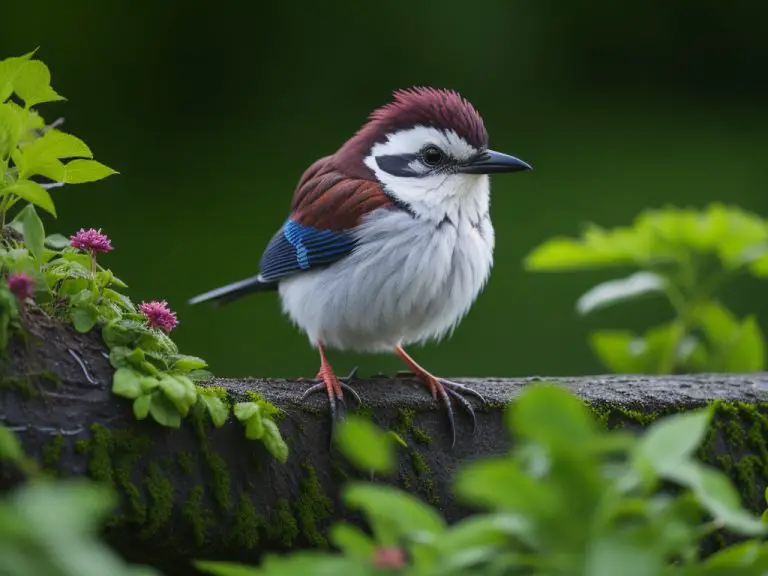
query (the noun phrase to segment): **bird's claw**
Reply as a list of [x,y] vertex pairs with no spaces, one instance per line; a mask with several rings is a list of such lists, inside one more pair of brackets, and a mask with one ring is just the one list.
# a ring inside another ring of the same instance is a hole
[[472,433],[474,434],[477,426],[476,415],[474,408],[471,403],[465,396],[472,396],[479,400],[483,405],[487,407],[487,401],[481,394],[465,385],[447,380],[442,378],[434,377],[435,388],[446,409],[452,438],[452,447],[455,447],[456,435],[455,419],[452,406],[451,399],[455,400],[470,416],[472,424]]
[[[300,398],[301,402],[311,395],[317,392],[324,391],[328,393],[329,407],[331,418],[331,445],[336,435],[337,425],[344,420],[347,412],[346,403],[343,394],[337,393],[333,388],[326,380],[321,378],[320,381],[306,389]],[[348,376],[344,377],[335,377],[340,390],[348,392],[360,406],[362,403],[361,398],[357,392],[346,383],[354,379],[359,368],[355,366]]]

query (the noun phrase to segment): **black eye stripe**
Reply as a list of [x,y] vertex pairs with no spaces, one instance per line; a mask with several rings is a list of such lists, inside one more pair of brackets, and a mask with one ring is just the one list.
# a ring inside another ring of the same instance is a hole
[[403,177],[417,177],[423,174],[413,170],[410,165],[413,161],[419,159],[419,154],[397,154],[395,155],[384,155],[375,157],[376,162],[381,169],[394,176]]

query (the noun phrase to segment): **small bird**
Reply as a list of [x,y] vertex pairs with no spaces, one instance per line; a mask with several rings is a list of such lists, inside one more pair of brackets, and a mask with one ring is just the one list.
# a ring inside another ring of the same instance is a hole
[[289,215],[263,251],[258,274],[193,297],[190,304],[208,301],[227,303],[253,292],[278,291],[284,313],[304,332],[321,357],[316,381],[301,398],[324,389],[328,395],[332,425],[344,417],[344,390],[360,402],[357,393],[335,373],[326,356],[326,349],[372,353],[396,353],[445,407],[454,446],[456,434],[452,401],[467,410],[475,427],[475,412],[466,395],[485,401],[481,394],[464,385],[434,375],[418,364],[405,350],[405,346],[439,340],[455,331],[486,284],[492,267],[495,238],[490,216],[490,174],[528,170],[532,167],[521,159],[489,149],[485,123],[475,107],[454,90],[425,87],[394,90],[392,101],[373,111],[364,125],[333,154],[318,159],[305,170],[294,192]]

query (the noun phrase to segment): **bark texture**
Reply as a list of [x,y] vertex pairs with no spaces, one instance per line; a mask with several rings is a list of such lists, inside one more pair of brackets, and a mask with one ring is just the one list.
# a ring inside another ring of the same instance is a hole
[[[329,449],[330,429],[326,400],[320,393],[299,404],[306,382],[274,379],[216,380],[233,401],[245,401],[254,391],[286,411],[278,425],[292,452],[285,466],[274,461],[260,443],[245,439],[243,427],[233,418],[220,430],[195,410],[177,431],[134,419],[130,402],[110,393],[112,370],[98,330],[83,336],[32,309],[24,315],[26,337],[14,339],[6,352],[0,375],[0,422],[17,432],[28,454],[38,459],[49,472],[62,476],[84,475],[113,485],[121,496],[121,505],[109,522],[105,536],[124,556],[134,562],[154,564],[169,574],[190,574],[185,559],[200,558],[254,561],[265,552],[326,545],[324,529],[339,518],[350,518],[339,501],[339,489],[345,479],[361,477]],[[700,452],[702,458],[726,470],[736,481],[749,508],[761,510],[768,469],[768,374],[655,377],[637,376],[595,376],[556,379],[588,402],[605,425],[641,428],[660,415],[715,403],[717,414],[711,432]],[[473,436],[467,416],[457,411],[457,443],[452,449],[445,415],[419,383],[409,379],[361,378],[353,382],[363,401],[363,408],[382,427],[396,431],[409,444],[402,451],[397,475],[376,480],[397,484],[439,507],[450,522],[468,513],[451,496],[451,475],[462,462],[508,450],[511,442],[503,423],[503,408],[527,384],[540,378],[506,379],[456,379],[475,388],[491,401],[488,411],[477,406],[477,430]],[[7,490],[21,479],[14,471],[0,468],[0,487]]]

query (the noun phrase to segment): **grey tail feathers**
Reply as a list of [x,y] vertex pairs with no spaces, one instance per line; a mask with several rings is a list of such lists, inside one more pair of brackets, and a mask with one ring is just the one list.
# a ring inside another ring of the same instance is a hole
[[189,304],[196,304],[208,301],[212,301],[217,304],[222,305],[233,301],[250,293],[277,290],[277,282],[268,282],[261,279],[261,275],[256,275],[209,291],[194,297],[189,300]]

